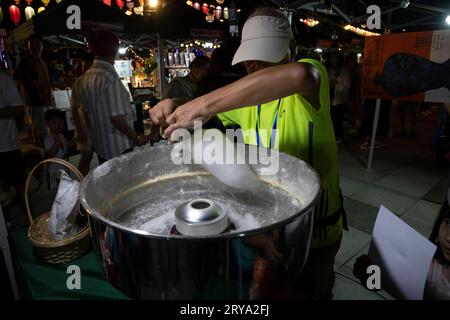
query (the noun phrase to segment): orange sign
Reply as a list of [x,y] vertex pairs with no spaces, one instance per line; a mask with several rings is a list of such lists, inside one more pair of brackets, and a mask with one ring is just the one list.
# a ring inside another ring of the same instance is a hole
[[362,95],[367,98],[395,99],[402,100],[436,102],[450,102],[450,30],[394,34],[384,36],[370,37],[365,38],[364,64],[362,74]]

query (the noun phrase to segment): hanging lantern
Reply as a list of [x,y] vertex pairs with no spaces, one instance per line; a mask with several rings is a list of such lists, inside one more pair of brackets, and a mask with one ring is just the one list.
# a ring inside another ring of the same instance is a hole
[[219,20],[221,18],[222,14],[222,8],[219,6],[218,5],[215,9],[214,14],[216,19]]
[[189,6],[193,7],[193,2],[189,0],[185,2],[187,3],[186,4]]
[[223,4],[224,2],[224,0],[217,0],[215,1],[219,4]]
[[111,6],[111,0],[103,0],[103,3],[108,6]]
[[31,4],[33,0],[25,0],[25,1],[28,6],[31,5]]
[[215,19],[214,14],[214,9],[212,8],[210,8],[208,12],[208,13],[205,18],[208,23],[212,23]]
[[134,0],[126,0],[126,5],[128,9],[129,7],[130,11],[134,6]]
[[56,3],[58,4],[63,0],[56,0]]
[[123,0],[116,0],[116,5],[121,9],[123,8],[125,4]]
[[212,23],[213,22],[215,18],[214,19],[214,15],[212,15],[208,14],[207,16],[206,14],[206,20],[208,23]]
[[41,2],[45,5],[43,6],[47,6],[49,4],[50,0],[41,0]]
[[127,10],[125,13],[126,15],[130,16],[134,13],[130,10]]
[[207,3],[204,3],[202,7],[202,12],[207,15],[209,11],[209,7]]
[[224,7],[223,10],[223,16],[225,20],[228,20],[229,18],[229,9],[226,7]]
[[31,6],[27,6],[25,9],[25,16],[26,20],[28,20],[32,18],[35,14],[35,10]]
[[18,25],[19,24],[21,19],[20,12],[19,8],[15,5],[11,5],[9,8],[10,18],[12,22],[16,25]]
[[194,3],[194,8],[197,10],[201,10],[201,5],[197,2]]
[[134,7],[134,9],[133,10],[136,15],[143,15],[144,8],[142,7],[144,6],[140,6],[138,7]]
[[44,11],[45,9],[45,7],[42,7],[42,6],[38,8],[37,12],[40,13]]
[[19,0],[15,0],[15,4],[18,6],[19,6],[21,1]]

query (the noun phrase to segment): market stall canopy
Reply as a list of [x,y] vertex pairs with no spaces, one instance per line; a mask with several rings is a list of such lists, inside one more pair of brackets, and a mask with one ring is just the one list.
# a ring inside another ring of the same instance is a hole
[[17,42],[24,40],[32,33],[37,33],[41,35],[65,35],[81,32],[77,29],[71,30],[67,28],[67,19],[71,16],[67,12],[67,8],[73,5],[77,5],[81,11],[81,26],[83,30],[88,30],[92,28],[106,28],[116,32],[123,32],[124,24],[132,24],[136,17],[128,17],[121,11],[116,8],[104,5],[102,2],[90,0],[66,0],[36,15],[31,19],[23,23],[13,30],[14,37],[14,41]]
[[216,30],[222,30],[228,27],[228,23],[222,23],[216,20],[212,23],[208,23],[205,18],[205,14],[191,7],[186,5],[184,1],[179,1],[175,2],[170,2],[164,7],[147,16],[135,17],[137,23],[128,24],[124,27],[127,34],[159,34],[161,38],[168,39],[183,39],[190,38],[193,32],[197,30],[209,30],[212,34]]

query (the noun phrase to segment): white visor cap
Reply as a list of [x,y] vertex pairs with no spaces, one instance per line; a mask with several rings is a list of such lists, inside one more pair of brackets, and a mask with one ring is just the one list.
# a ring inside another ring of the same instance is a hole
[[288,52],[290,42],[292,38],[292,34],[291,27],[287,19],[283,19],[271,16],[255,16],[246,21],[243,28],[241,44],[233,57],[232,66],[244,61],[256,60],[273,63],[277,63],[283,60]]

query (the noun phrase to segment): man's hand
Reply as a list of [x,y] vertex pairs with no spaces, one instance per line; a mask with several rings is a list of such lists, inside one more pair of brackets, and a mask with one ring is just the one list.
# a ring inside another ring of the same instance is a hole
[[149,110],[149,114],[154,124],[165,128],[166,127],[168,126],[166,119],[170,116],[177,106],[176,102],[172,99],[166,99],[161,101],[152,108]]
[[135,145],[140,146],[141,146],[149,141],[149,137],[148,135],[140,134],[135,133],[132,138],[131,140],[133,141]]
[[186,128],[186,129],[194,127],[194,121],[201,121],[203,124],[209,120],[212,116],[207,114],[202,106],[201,102],[198,98],[179,107],[168,117],[166,121],[169,125],[163,134],[163,138],[169,139],[174,130],[181,128]]

